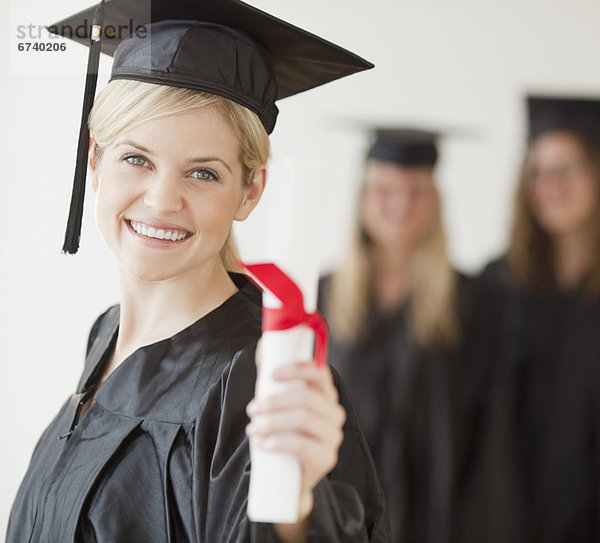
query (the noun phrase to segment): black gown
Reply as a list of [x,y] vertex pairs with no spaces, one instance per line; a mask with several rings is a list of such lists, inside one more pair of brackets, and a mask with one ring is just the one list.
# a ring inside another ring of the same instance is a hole
[[[390,315],[382,315],[371,302],[363,338],[349,345],[332,340],[330,359],[347,384],[361,425],[371,449],[387,499],[394,543],[443,543],[462,539],[453,519],[465,510],[465,488],[472,482],[470,472],[476,450],[475,439],[483,422],[483,406],[489,381],[489,344],[476,329],[484,324],[483,313],[487,314],[486,299],[480,283],[464,276],[459,276],[457,308],[466,341],[464,347],[456,350],[425,348],[415,343],[407,326],[405,305]],[[330,277],[325,277],[321,282],[319,301],[321,309],[326,316]]]
[[497,518],[497,525],[511,531],[511,541],[554,543],[600,543],[600,298],[589,299],[579,288],[564,292],[555,287],[542,295],[529,294],[516,287],[510,279],[503,260],[488,265],[483,274],[486,280],[500,292],[506,301],[501,323],[504,342],[494,397],[494,422],[490,427],[489,451],[495,454],[495,468],[503,466],[490,491],[497,496],[502,508]]
[[[200,542],[219,543],[245,541],[264,542],[277,541],[272,524],[249,522],[246,511],[250,464],[245,407],[254,394],[255,372],[254,353],[261,331],[260,292],[245,276],[232,275],[240,290],[212,312],[170,338],[141,348],[128,357],[98,389],[93,403],[75,426],[77,406],[81,398],[94,389],[115,343],[119,321],[119,306],[112,307],[97,320],[90,334],[86,364],[76,393],[66,402],[39,440],[12,509],[7,536],[7,543],[80,541],[104,543]],[[314,488],[315,505],[310,518],[310,541],[388,541],[385,504],[372,461],[343,386],[336,374],[341,403],[349,412],[337,467]]]

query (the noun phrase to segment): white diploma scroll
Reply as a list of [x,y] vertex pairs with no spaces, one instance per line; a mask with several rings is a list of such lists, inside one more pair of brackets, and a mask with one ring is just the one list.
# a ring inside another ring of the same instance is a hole
[[[312,312],[316,310],[319,269],[319,229],[320,189],[319,169],[314,162],[287,159],[271,166],[268,190],[275,192],[269,216],[265,260],[275,264],[297,284],[303,294],[306,311]],[[248,506],[248,517],[255,522],[292,523],[297,522],[301,478],[300,465],[295,457],[286,454],[274,453],[251,446],[251,471]],[[257,379],[257,397],[265,397],[291,386],[303,386],[277,383],[271,377],[273,370],[281,365],[302,360],[309,361],[313,358],[314,332],[306,326],[300,325],[287,330],[263,332],[261,344],[261,365]],[[281,302],[266,290],[263,295],[263,307],[281,307]]]

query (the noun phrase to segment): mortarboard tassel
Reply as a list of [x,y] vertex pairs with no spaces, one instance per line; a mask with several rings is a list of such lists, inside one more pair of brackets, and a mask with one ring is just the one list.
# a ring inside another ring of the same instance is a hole
[[95,11],[92,24],[91,39],[86,75],[86,81],[78,143],[75,172],[68,220],[62,252],[75,255],[79,247],[85,193],[87,166],[87,161],[89,146],[89,140],[88,117],[92,107],[95,95],[98,74],[99,58],[101,50],[101,38],[104,15],[104,0],[102,0]]

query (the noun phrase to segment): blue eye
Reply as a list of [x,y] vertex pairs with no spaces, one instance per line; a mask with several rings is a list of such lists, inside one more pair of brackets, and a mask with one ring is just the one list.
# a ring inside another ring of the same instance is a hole
[[149,165],[147,160],[141,156],[137,155],[129,155],[123,158],[125,160],[132,165],[135,166],[145,167]]
[[212,171],[208,169],[203,168],[202,169],[194,170],[191,174],[192,178],[202,181],[219,181],[218,175]]

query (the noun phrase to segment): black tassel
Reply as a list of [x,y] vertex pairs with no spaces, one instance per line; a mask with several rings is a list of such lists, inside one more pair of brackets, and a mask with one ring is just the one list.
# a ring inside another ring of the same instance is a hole
[[75,172],[68,220],[62,252],[75,255],[79,247],[86,184],[87,162],[89,147],[89,140],[88,117],[93,105],[96,90],[101,42],[102,27],[104,16],[104,0],[102,0],[95,11],[92,26],[92,31],[86,76],[86,81],[78,143]]

